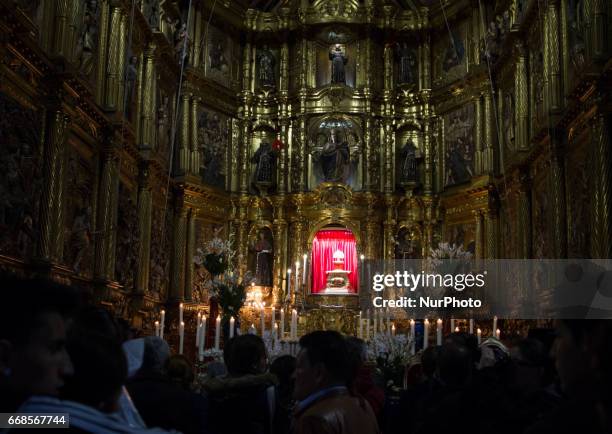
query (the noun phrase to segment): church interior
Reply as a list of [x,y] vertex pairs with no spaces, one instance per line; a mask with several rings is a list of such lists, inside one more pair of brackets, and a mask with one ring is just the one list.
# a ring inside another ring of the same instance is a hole
[[[221,358],[225,342],[235,335],[262,335],[271,353],[297,355],[299,337],[318,330],[332,330],[370,342],[379,333],[406,336],[411,357],[436,342],[436,318],[390,318],[387,310],[365,309],[372,294],[363,270],[370,261],[421,260],[448,246],[475,260],[612,258],[612,4],[597,0],[0,0],[0,271],[24,278],[40,278],[78,289],[92,303],[125,322],[136,336],[159,336],[202,372],[208,361]],[[552,319],[492,318],[442,318],[443,335],[462,332],[496,338],[507,347],[532,331],[554,328]]]

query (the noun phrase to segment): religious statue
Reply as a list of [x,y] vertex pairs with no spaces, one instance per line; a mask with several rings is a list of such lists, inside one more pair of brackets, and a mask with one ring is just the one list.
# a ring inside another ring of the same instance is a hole
[[257,55],[257,60],[259,69],[258,72],[258,76],[259,82],[261,86],[268,86],[275,87],[275,71],[274,71],[276,60],[273,53],[269,49],[267,45],[264,45]]
[[97,21],[98,11],[98,7],[97,0],[89,0],[85,2],[85,9],[83,23],[76,50],[77,64],[78,71],[83,75],[88,76],[91,74],[94,64],[94,55],[98,25]]
[[323,177],[325,182],[344,182],[347,176],[350,153],[348,145],[345,141],[341,142],[338,139],[336,130],[332,129],[330,133],[330,138],[321,151],[318,157],[320,161]]
[[125,76],[126,84],[126,93],[124,112],[127,119],[131,118],[131,112],[133,98],[138,74],[138,58],[135,56],[130,56],[128,64],[126,68]]
[[399,241],[396,241],[396,259],[408,260],[409,259],[415,259],[419,258],[420,254],[420,247],[417,238],[416,234],[405,229]]
[[167,95],[163,95],[157,110],[157,136],[158,150],[163,153],[168,149],[170,142],[169,115],[169,99]]
[[81,269],[81,263],[84,257],[88,252],[91,242],[92,231],[91,230],[91,207],[81,209],[75,218],[71,230],[71,247],[74,255],[72,263],[73,268],[78,275]]
[[145,12],[144,14],[151,29],[158,30],[160,23],[160,7],[159,0],[149,0],[145,2]]
[[414,51],[411,47],[405,42],[398,46],[397,51],[397,56],[399,59],[399,76],[398,82],[401,84],[413,84],[416,80],[413,72],[416,65],[416,59]]
[[267,141],[262,141],[259,146],[252,159],[252,162],[256,164],[254,183],[261,184],[272,184],[274,179],[276,158],[276,154],[271,144]]
[[177,29],[174,36],[174,44],[175,54],[178,60],[179,64],[183,64],[185,66],[189,65],[188,64],[189,49],[190,41],[188,36],[187,23],[182,23]]
[[348,60],[348,59],[343,52],[340,45],[336,44],[334,49],[329,53],[329,58],[332,62],[332,76],[331,83],[339,83],[346,84],[345,73],[345,66]]
[[332,256],[333,270],[326,270],[326,286],[325,293],[347,293],[351,287],[349,279],[349,275],[351,274],[351,270],[345,270],[345,254],[340,250],[335,250]]
[[259,239],[254,245],[253,249],[256,253],[256,260],[255,281],[256,285],[267,286],[272,286],[272,254],[273,250],[271,242],[266,238],[266,234],[264,230],[259,232]]
[[400,182],[405,183],[414,182],[418,182],[418,176],[417,165],[418,161],[421,157],[420,152],[412,140],[409,137],[400,152],[401,162]]

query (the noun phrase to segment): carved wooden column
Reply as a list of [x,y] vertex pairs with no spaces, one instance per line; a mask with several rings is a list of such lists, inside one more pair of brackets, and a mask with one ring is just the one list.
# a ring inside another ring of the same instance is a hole
[[482,210],[474,210],[475,230],[475,259],[484,259],[484,219]]
[[475,143],[475,154],[474,158],[475,164],[475,171],[476,175],[482,175],[484,172],[484,147],[483,128],[484,120],[481,97],[479,94],[474,100],[475,112],[475,125],[474,127],[475,135],[474,139]]
[[138,206],[138,225],[140,237],[138,248],[138,260],[136,276],[136,281],[134,287],[136,294],[145,294],[149,289],[150,265],[151,233],[152,209],[152,197],[150,181],[149,162],[144,160],[140,166],[140,173],[137,208]]
[[[432,121],[429,102],[425,102],[423,109],[423,115],[424,119],[423,124],[423,137],[424,159],[424,184],[423,188],[424,194],[429,195],[433,194],[433,169],[432,154],[433,156],[432,147],[432,130],[431,125]],[[429,96],[429,92],[423,92],[428,96]]]
[[199,175],[200,167],[200,155],[198,147],[198,111],[200,99],[196,97],[191,98],[190,113],[190,123],[189,127],[190,139],[190,145],[189,149],[190,159],[190,168],[189,172],[194,175]]
[[173,246],[171,262],[170,291],[169,289],[169,301],[180,301],[184,300],[185,266],[186,239],[187,235],[187,221],[188,209],[181,205],[177,205],[177,208],[174,213],[173,230]]
[[516,148],[520,150],[529,150],[529,103],[528,88],[529,84],[527,62],[527,52],[524,44],[520,41],[516,43],[516,48],[518,52],[518,59],[516,67],[515,107],[516,125]]
[[589,166],[591,170],[593,191],[591,210],[591,241],[591,258],[612,258],[612,252],[612,149],[611,137],[612,133],[612,120],[609,112],[598,112],[592,121],[593,131],[591,145],[592,160]]
[[530,192],[531,190],[531,184],[527,170],[523,170],[519,173],[517,202],[518,202],[518,233],[519,246],[518,257],[524,259],[529,259],[532,255],[532,213]]
[[45,141],[43,153],[43,188],[40,208],[40,231],[38,243],[38,255],[40,259],[47,262],[61,260],[63,251],[63,241],[64,229],[63,225],[64,191],[65,149],[69,123],[70,119],[64,110],[60,99],[50,101],[46,111],[46,122]]
[[140,112],[139,147],[146,149],[151,149],[155,148],[156,140],[156,80],[155,53],[156,47],[154,43],[150,43],[145,50],[143,62],[144,66],[142,90],[142,100]]
[[393,120],[389,118],[384,120],[383,133],[383,146],[384,166],[385,170],[383,182],[383,191],[386,193],[390,193],[394,190],[393,179],[394,172],[393,149],[395,141],[393,128],[392,124]]
[[492,101],[491,90],[485,91],[483,96],[484,102],[483,128],[484,134],[483,165],[483,174],[488,174],[493,175],[495,172],[495,164],[494,131],[493,120],[494,112],[493,114],[494,107]]
[[552,215],[553,219],[552,224],[552,231],[553,237],[555,258],[561,259],[567,257],[567,236],[566,213],[565,171],[564,164],[565,155],[564,142],[564,132],[559,130],[551,130],[551,143],[550,182],[551,189],[550,194]]
[[395,200],[392,195],[388,194],[384,198],[385,202],[386,216],[383,224],[384,254],[383,256],[385,260],[390,260],[394,258],[395,247],[394,238],[396,228],[395,207]]
[[194,263],[193,258],[196,247],[196,232],[197,210],[193,208],[191,208],[188,213],[187,220],[187,237],[186,241],[185,264],[184,295],[184,298],[187,302],[192,300],[193,281],[194,271]]
[[191,139],[190,120],[191,108],[190,104],[191,94],[185,90],[185,85],[180,97],[181,99],[179,109],[181,113],[179,117],[180,124],[177,126],[178,130],[178,165],[176,175],[180,176],[189,173],[190,163],[191,145],[190,147]]
[[112,6],[110,21],[110,34],[114,36],[109,38],[108,45],[108,57],[106,67],[105,105],[108,110],[122,110],[123,100],[123,86],[125,66],[125,38],[126,21],[123,10],[118,2]]
[[559,9],[558,0],[551,0],[547,2],[547,9],[545,19],[544,44],[544,66],[547,82],[547,87],[545,99],[547,102],[547,110],[555,112],[563,108],[562,96],[561,69],[560,36],[560,30]]

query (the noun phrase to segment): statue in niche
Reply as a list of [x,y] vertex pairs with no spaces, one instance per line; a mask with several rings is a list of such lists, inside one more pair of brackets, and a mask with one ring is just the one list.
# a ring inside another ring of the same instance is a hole
[[157,134],[158,150],[163,153],[168,149],[170,143],[169,114],[169,98],[167,95],[163,95],[160,102],[159,106],[157,110]]
[[416,259],[421,256],[420,247],[417,234],[413,231],[405,229],[398,234],[399,240],[395,242],[396,244],[396,259],[400,259],[404,260],[411,259]]
[[269,185],[273,183],[275,170],[276,154],[271,144],[267,140],[263,140],[260,144],[251,161],[256,164],[255,175],[255,184],[267,184]]
[[190,42],[188,35],[187,27],[187,23],[183,23],[178,26],[174,36],[174,40],[175,54],[179,63],[179,65],[183,64],[184,66],[188,65],[189,48]]
[[343,182],[347,179],[349,165],[350,153],[348,144],[345,140],[341,142],[338,138],[337,131],[333,128],[330,133],[330,138],[320,151],[314,156],[319,160],[323,177],[323,181],[328,182]]
[[158,30],[160,23],[160,7],[159,0],[146,0],[144,7],[145,9],[144,14],[151,29]]
[[261,86],[266,86],[275,87],[275,71],[274,71],[276,60],[273,53],[269,49],[267,45],[264,45],[261,50],[257,55],[257,60],[259,69],[258,74],[259,82]]
[[345,71],[345,66],[348,60],[348,59],[343,52],[341,46],[338,44],[336,44],[333,50],[329,54],[329,58],[332,62],[332,76],[331,83],[335,84],[337,83],[346,84]]
[[273,249],[271,241],[267,238],[265,229],[259,232],[259,238],[252,249],[256,254],[255,275],[255,281],[256,285],[267,286],[272,286],[272,259]]
[[400,183],[414,183],[418,181],[418,161],[421,157],[421,153],[414,143],[412,139],[408,138],[405,143],[400,152],[401,161]]
[[77,274],[80,272],[83,259],[87,254],[91,244],[92,231],[91,230],[91,207],[87,207],[79,210],[79,211],[73,222],[71,230],[71,240],[70,244],[73,255],[72,267]]
[[132,104],[138,73],[138,60],[137,56],[130,56],[128,64],[126,68],[125,76],[126,84],[126,94],[124,112],[126,118],[130,119],[132,112]]
[[570,0],[568,7],[568,21],[569,33],[570,57],[573,67],[578,71],[580,71],[584,65],[584,54],[585,50],[584,35],[585,22],[583,2],[582,0]]
[[399,78],[398,82],[401,84],[412,84],[416,82],[415,78],[414,69],[416,65],[416,58],[414,50],[408,46],[407,42],[403,42],[397,49],[397,56],[399,60]]
[[85,9],[83,22],[76,49],[77,66],[78,72],[85,76],[89,76],[93,70],[94,64],[94,54],[96,43],[96,39],[98,31],[98,24],[97,20],[98,14],[98,4],[97,0],[89,0],[85,2]]

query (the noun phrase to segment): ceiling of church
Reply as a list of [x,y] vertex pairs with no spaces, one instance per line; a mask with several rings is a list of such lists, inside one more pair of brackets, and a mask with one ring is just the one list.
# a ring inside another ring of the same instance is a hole
[[[283,5],[296,5],[300,3],[300,0],[240,0],[244,7],[259,10],[265,12],[273,12]],[[380,3],[388,3],[396,5],[402,9],[409,10],[414,9],[420,6],[432,6],[441,0],[387,0]],[[365,0],[358,0],[361,4]],[[314,0],[309,0],[310,3],[314,3]]]

